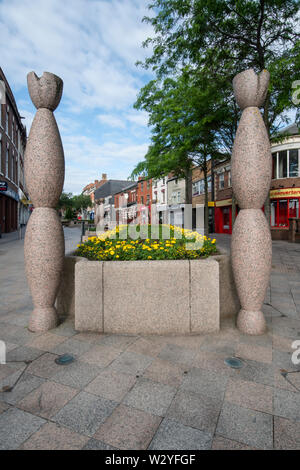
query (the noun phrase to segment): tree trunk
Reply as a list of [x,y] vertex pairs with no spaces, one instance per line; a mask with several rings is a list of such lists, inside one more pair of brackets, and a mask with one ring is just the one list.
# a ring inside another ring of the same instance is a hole
[[[269,110],[270,96],[270,92],[268,91],[264,106],[263,120],[267,130],[269,138],[270,140],[270,134],[269,115]],[[264,206],[264,210],[265,216],[269,225],[270,225],[270,215],[271,211],[270,204],[270,192],[269,192],[265,201]]]
[[204,154],[204,161],[203,168],[204,176],[205,194],[204,213],[204,235],[207,236],[208,236],[209,232],[208,215],[208,191],[207,172],[207,163],[206,154]]
[[185,172],[185,204],[192,204],[192,170],[191,168],[187,168]]

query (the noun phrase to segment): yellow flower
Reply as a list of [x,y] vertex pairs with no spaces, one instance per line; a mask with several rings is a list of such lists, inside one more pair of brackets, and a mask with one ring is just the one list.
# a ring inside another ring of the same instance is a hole
[[213,239],[212,241],[213,245],[216,241],[216,239]]

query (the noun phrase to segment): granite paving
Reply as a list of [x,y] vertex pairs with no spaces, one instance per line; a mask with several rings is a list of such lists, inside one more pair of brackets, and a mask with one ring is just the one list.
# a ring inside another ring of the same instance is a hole
[[[241,334],[236,328],[234,319],[222,320],[220,333],[188,336],[156,336],[116,335],[76,332],[73,319],[67,319],[50,332],[39,334],[28,332],[27,325],[32,305],[24,271],[23,241],[12,237],[0,245],[0,255],[6,269],[0,271],[0,337],[7,345],[7,364],[0,364],[0,449],[35,449],[136,450],[141,449],[164,450],[212,450],[300,449],[300,364],[292,363],[293,342],[300,339],[300,245],[274,240],[271,278],[263,308],[269,331],[263,336],[249,336]],[[80,238],[80,229],[64,229],[68,252]],[[238,370],[229,368],[223,360],[231,355],[242,359],[242,368]],[[63,366],[56,364],[55,359],[64,352],[75,356],[74,362]],[[218,245],[228,251],[230,246],[230,235],[215,235]]]

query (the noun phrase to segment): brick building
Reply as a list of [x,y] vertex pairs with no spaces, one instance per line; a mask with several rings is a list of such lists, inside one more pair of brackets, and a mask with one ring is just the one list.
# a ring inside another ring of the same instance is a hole
[[[300,190],[300,133],[296,123],[285,128],[280,132],[282,139],[278,142],[271,143],[272,161],[272,177],[270,191],[270,197],[271,213],[270,220],[272,239],[278,239],[287,240],[290,222],[289,218],[299,218]],[[230,164],[230,160],[228,160],[215,166],[215,229],[216,233],[232,233],[232,194]],[[240,210],[237,205],[236,213]]]
[[123,224],[136,223],[138,214],[137,211],[137,183],[133,182],[126,187],[122,190],[114,195],[114,203],[116,214],[116,220],[117,224]]
[[29,216],[29,202],[25,186],[24,175],[24,157],[26,142],[26,129],[21,122],[21,118],[11,89],[1,68],[0,69],[0,85],[5,87],[5,103],[0,105],[0,184],[0,228],[2,233],[5,233],[17,230],[20,224],[25,224]]
[[151,219],[151,215],[152,193],[152,179],[147,180],[140,176],[137,185],[137,203],[139,204],[138,219],[139,223],[150,223]]

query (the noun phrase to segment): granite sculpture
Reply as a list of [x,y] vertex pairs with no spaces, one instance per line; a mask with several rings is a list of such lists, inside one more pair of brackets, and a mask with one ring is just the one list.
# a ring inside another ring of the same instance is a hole
[[53,112],[57,107],[61,99],[63,87],[63,81],[56,75],[46,72],[39,78],[33,71],[27,75],[28,88],[31,99],[37,110],[30,130],[25,153],[25,178],[28,191],[34,207],[27,226],[24,248],[26,274],[32,297],[34,308],[29,321],[29,330],[35,332],[42,332],[56,327],[58,318],[55,303],[60,281],[64,259],[64,238],[62,226],[56,209],[63,187],[65,166],[63,148],[58,128]]
[[259,109],[264,103],[268,89],[269,77],[269,72],[264,70],[257,76],[252,68],[237,75],[233,81],[234,94],[237,102],[242,112],[233,148],[231,169],[232,175],[232,188],[240,209],[233,228],[231,246],[232,265],[237,290],[241,305],[237,320],[237,326],[243,333],[253,335],[263,334],[266,330],[266,322],[262,310],[261,310],[269,280],[271,267],[272,251],[270,228],[262,209],[270,188],[272,172],[272,164],[269,137]]

